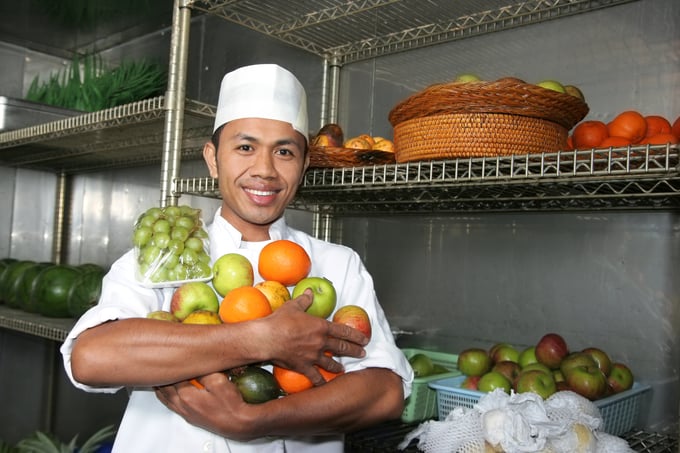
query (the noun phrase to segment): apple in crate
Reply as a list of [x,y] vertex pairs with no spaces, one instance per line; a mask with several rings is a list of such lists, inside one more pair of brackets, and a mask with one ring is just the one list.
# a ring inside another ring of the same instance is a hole
[[546,399],[557,391],[557,387],[554,379],[551,373],[546,373],[542,370],[533,370],[523,371],[517,379],[516,388],[517,393],[533,392]]
[[601,349],[594,347],[590,347],[588,348],[584,348],[582,352],[590,355],[595,361],[600,369],[604,374],[608,376],[610,374],[612,365],[611,359],[607,353]]
[[635,380],[632,372],[628,366],[622,363],[617,362],[612,364],[612,368],[608,377],[607,380],[609,386],[614,393],[618,393],[631,389]]
[[563,337],[555,333],[548,333],[542,337],[536,345],[535,350],[535,354],[538,362],[542,363],[552,369],[558,369],[562,360],[569,352],[566,342]]
[[503,361],[507,361],[518,362],[520,352],[516,348],[509,344],[505,343],[501,343],[496,345],[489,350],[489,355],[491,358],[493,363],[497,363]]
[[478,389],[478,385],[479,381],[481,378],[481,376],[466,376],[464,380],[462,382],[460,386],[460,387],[464,389],[477,391]]
[[507,379],[504,375],[496,371],[489,371],[480,377],[477,385],[479,391],[486,392],[490,392],[496,389],[501,389],[506,393],[510,393],[511,386],[511,381]]
[[519,364],[512,361],[506,360],[495,363],[493,367],[492,366],[492,371],[498,372],[505,376],[510,382],[514,382],[519,375],[521,371]]
[[559,367],[559,369],[565,378],[566,378],[572,369],[579,367],[599,368],[597,363],[592,356],[586,353],[582,352],[575,352],[567,355],[562,361]]
[[481,376],[490,370],[492,365],[491,359],[486,350],[479,348],[468,348],[460,353],[457,360],[457,367],[460,372],[468,376]]
[[603,397],[607,389],[607,378],[596,365],[594,366],[577,366],[571,369],[565,376],[566,383],[569,389],[592,401],[596,400]]

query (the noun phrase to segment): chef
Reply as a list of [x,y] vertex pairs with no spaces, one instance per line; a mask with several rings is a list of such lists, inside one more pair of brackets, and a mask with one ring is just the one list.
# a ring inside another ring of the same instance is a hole
[[[314,295],[308,290],[267,317],[235,324],[189,325],[145,318],[149,312],[168,308],[174,288],[148,288],[135,279],[135,258],[132,249],[114,263],[104,279],[100,301],[79,319],[61,347],[66,372],[75,386],[89,392],[112,393],[126,388],[131,396],[114,443],[114,452],[343,452],[343,433],[400,417],[414,374],[402,352],[396,347],[385,315],[377,300],[372,279],[357,253],[348,247],[323,241],[288,226],[284,216],[309,164],[307,108],[305,90],[293,74],[278,65],[266,64],[243,67],[227,74],[222,80],[212,138],[204,147],[203,155],[211,176],[219,181],[222,202],[208,228],[212,262],[232,251],[248,257],[256,271],[259,251],[272,240],[287,239],[300,244],[312,259],[311,275],[328,277],[337,291],[338,308],[348,304],[363,306],[372,322],[371,340],[355,329],[307,314]],[[314,388],[259,404],[247,404],[223,371],[252,363],[276,364],[303,373],[315,384]],[[326,383],[316,367],[343,374]],[[193,377],[201,384],[192,386]]]

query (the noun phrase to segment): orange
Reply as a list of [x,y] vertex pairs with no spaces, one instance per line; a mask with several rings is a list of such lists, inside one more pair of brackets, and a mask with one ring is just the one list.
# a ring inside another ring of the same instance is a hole
[[661,133],[648,137],[647,137],[641,142],[642,144],[659,145],[663,145],[669,143],[673,144],[677,144],[679,141],[678,137],[670,133]]
[[678,116],[678,117],[673,123],[671,127],[671,133],[675,136],[679,138],[680,138],[680,116]]
[[258,264],[258,270],[263,279],[277,281],[285,286],[293,286],[308,275],[311,269],[311,260],[305,249],[298,244],[288,240],[275,240],[264,247],[260,254]]
[[220,319],[225,323],[232,323],[246,321],[264,317],[272,313],[272,309],[266,296],[256,288],[252,286],[239,287],[228,292],[220,304],[219,313]]
[[669,121],[665,118],[661,116],[657,115],[651,115],[644,117],[647,124],[646,137],[650,137],[660,133],[664,133],[671,134],[671,125]]
[[313,383],[304,375],[295,371],[274,365],[273,370],[273,374],[282,390],[289,394],[297,393],[309,389],[313,387]]
[[614,136],[623,137],[629,139],[633,144],[638,143],[645,137],[647,127],[647,123],[643,115],[636,111],[631,110],[629,111],[625,111],[616,116],[608,125],[608,131],[610,136]]
[[631,145],[630,139],[615,136],[611,136],[604,139],[596,148],[604,148],[615,147],[613,148],[622,147],[626,147]]
[[[312,388],[314,384],[305,375],[279,366],[273,366],[273,374],[282,390],[289,394],[297,393]],[[316,367],[324,378],[326,382],[328,382],[344,372],[337,373],[333,373],[319,367]]]
[[602,121],[594,120],[589,120],[577,124],[572,133],[572,138],[574,149],[589,149],[598,147],[603,140],[609,136],[606,125]]

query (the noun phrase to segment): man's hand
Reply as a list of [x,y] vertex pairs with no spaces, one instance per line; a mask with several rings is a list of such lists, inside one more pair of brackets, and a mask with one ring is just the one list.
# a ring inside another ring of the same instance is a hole
[[326,382],[314,365],[335,373],[343,371],[342,365],[325,352],[338,356],[363,357],[365,352],[363,347],[368,343],[368,339],[363,333],[346,325],[332,322],[306,313],[305,311],[313,302],[313,292],[308,288],[302,295],[285,303],[271,315],[261,319],[263,324],[261,334],[267,341],[266,347],[272,352],[271,361],[275,364],[305,374],[316,386]]
[[[157,397],[165,406],[185,419],[188,423],[236,440],[249,440],[255,437],[247,423],[243,422],[252,405],[245,403],[235,384],[231,383],[226,373],[221,372],[194,379],[156,388],[155,392]],[[197,385],[190,381],[196,381]]]

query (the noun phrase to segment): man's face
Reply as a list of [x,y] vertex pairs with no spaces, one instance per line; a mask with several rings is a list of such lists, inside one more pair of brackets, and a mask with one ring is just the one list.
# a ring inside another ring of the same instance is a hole
[[245,240],[268,240],[268,226],[282,216],[285,209],[294,197],[309,162],[305,150],[305,138],[288,123],[273,120],[249,118],[236,120],[225,124],[221,131],[218,150],[210,143],[205,145],[204,156],[212,177],[218,179],[222,200],[222,216],[242,232]]

